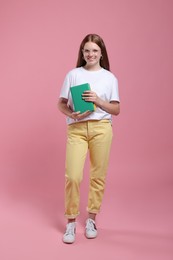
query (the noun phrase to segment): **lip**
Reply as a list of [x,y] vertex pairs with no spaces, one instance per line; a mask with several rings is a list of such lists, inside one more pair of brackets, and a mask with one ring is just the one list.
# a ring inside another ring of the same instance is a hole
[[88,61],[94,61],[96,59],[92,58],[87,58]]

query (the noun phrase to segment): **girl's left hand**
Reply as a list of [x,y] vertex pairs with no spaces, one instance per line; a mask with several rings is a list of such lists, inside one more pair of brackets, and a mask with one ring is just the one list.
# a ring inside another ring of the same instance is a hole
[[95,103],[97,105],[98,104],[100,99],[99,98],[95,92],[91,91],[86,91],[82,94],[82,98],[86,101],[89,101]]

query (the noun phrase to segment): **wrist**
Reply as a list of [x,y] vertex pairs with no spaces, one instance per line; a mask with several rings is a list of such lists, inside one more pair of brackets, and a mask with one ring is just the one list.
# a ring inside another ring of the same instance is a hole
[[69,113],[68,116],[69,118],[74,119],[73,114],[74,113]]
[[102,109],[103,109],[103,102],[104,104],[103,100],[100,100],[98,104],[98,107]]

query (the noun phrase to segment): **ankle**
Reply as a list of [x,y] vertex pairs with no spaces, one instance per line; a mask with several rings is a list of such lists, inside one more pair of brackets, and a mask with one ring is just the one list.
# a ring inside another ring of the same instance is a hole
[[72,223],[76,221],[76,219],[68,219],[68,223]]
[[96,219],[96,214],[94,213],[89,213],[88,215],[88,219],[89,218],[95,221]]

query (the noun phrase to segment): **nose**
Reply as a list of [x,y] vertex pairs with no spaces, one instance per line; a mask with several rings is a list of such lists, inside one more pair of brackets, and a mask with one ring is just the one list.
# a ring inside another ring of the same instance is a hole
[[92,56],[94,52],[91,50],[88,52],[89,57],[90,56]]

